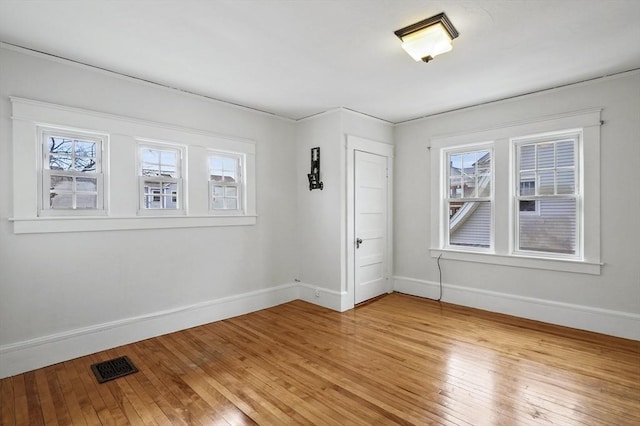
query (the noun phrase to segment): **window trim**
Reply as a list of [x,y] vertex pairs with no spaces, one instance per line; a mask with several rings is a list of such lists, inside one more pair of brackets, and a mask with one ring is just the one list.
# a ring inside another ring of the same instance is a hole
[[[445,258],[463,261],[597,275],[601,274],[600,213],[600,144],[601,108],[593,108],[497,125],[494,127],[432,136],[428,142],[430,153],[430,213],[432,218],[430,228],[430,255],[435,258],[441,255]],[[514,157],[510,140],[524,136],[566,131],[572,129],[582,129],[583,138],[580,155],[581,159],[581,168],[590,172],[582,173],[579,184],[583,190],[582,212],[583,218],[581,239],[583,246],[582,259],[553,258],[514,253],[513,240],[514,225],[512,220],[515,206],[512,201],[513,191],[513,162],[509,160]],[[494,229],[495,241],[494,252],[478,252],[449,249],[443,245],[443,229],[441,225],[442,205],[442,149],[478,143],[489,140],[494,141],[494,180],[495,204],[494,223],[509,224]],[[498,163],[508,165],[495,167]]]
[[[82,130],[68,127],[45,125],[39,124],[35,126],[37,137],[37,156],[38,160],[36,165],[38,172],[37,192],[38,196],[37,217],[54,217],[97,216],[108,214],[108,197],[107,190],[108,174],[107,151],[109,135],[89,130]],[[49,153],[46,147],[48,136],[56,136],[67,137],[71,139],[82,139],[96,142],[96,172],[84,175],[71,171],[67,172],[63,171],[52,173],[48,166],[49,160]],[[51,193],[45,189],[49,186],[48,182],[52,174],[57,175],[77,177],[82,176],[96,178],[97,191],[97,207],[93,209],[58,209],[50,208],[46,198]]]

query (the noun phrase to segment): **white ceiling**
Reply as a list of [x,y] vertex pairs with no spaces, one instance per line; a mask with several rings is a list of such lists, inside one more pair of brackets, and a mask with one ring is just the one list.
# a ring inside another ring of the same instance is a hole
[[[441,112],[639,68],[640,64],[640,0],[623,0],[434,1],[422,0],[138,0],[122,1],[86,0],[0,0],[0,41],[55,55],[145,80],[294,119],[301,118],[340,106],[396,123]],[[401,48],[394,30],[444,11],[461,34],[454,42],[454,49],[428,63],[414,62]]]

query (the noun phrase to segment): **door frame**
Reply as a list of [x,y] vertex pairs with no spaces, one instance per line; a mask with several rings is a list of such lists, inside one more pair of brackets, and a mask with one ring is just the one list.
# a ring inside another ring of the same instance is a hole
[[346,251],[346,272],[347,278],[346,287],[346,296],[342,302],[342,312],[355,307],[355,237],[355,152],[360,151],[387,157],[388,176],[387,183],[387,267],[386,275],[387,279],[387,291],[392,292],[393,252],[393,187],[394,145],[375,141],[352,135],[346,135],[346,171],[347,195],[346,204],[347,215],[345,239]]

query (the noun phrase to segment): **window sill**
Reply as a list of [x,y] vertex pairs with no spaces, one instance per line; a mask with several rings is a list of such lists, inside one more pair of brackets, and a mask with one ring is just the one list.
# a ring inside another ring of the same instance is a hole
[[151,218],[176,217],[186,217],[186,213],[184,209],[174,209],[151,208],[147,209],[140,209],[136,212],[138,217]]
[[257,216],[244,215],[246,216],[135,216],[113,217],[84,216],[56,217],[21,218],[8,218],[13,224],[13,230],[15,234],[74,232],[108,231],[119,230],[160,229],[206,227],[233,226],[248,226],[257,224]]
[[595,275],[600,275],[602,264],[598,263],[577,260],[531,257],[520,255],[512,255],[512,256],[490,253],[467,252],[447,249],[430,249],[431,256],[435,258],[442,255],[443,259],[482,263],[525,268],[557,271]]

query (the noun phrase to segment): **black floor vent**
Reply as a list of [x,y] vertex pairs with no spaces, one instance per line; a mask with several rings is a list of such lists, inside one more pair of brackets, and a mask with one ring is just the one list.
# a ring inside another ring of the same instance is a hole
[[91,368],[99,383],[102,383],[139,371],[126,356],[121,357],[106,361],[91,365]]

